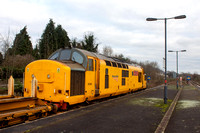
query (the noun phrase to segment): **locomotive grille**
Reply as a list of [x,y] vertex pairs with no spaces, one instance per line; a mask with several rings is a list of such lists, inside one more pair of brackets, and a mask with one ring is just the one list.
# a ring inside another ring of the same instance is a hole
[[70,96],[80,95],[84,95],[85,87],[85,72],[83,71],[71,71],[71,85],[70,92]]

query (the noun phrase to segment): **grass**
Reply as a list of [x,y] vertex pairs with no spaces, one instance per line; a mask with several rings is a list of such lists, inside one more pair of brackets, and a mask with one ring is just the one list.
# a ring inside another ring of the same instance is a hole
[[[190,85],[186,84],[184,84],[183,87],[183,89],[192,90],[196,89],[196,88]],[[176,89],[176,85],[170,84],[168,85],[168,89],[172,89],[175,90]],[[179,88],[180,90],[180,85]]]
[[163,103],[163,99],[159,98],[142,98],[140,99],[135,99],[131,101],[130,100],[130,104],[138,105],[143,106],[160,107],[158,108],[160,108],[162,113],[165,113],[172,102],[173,101],[169,99],[167,102],[167,104],[165,104]]
[[6,95],[7,94],[7,90],[9,89],[2,87],[0,87],[0,95]]
[[1,87],[0,86],[0,90],[7,90],[7,88]]
[[168,85],[168,89],[174,89],[172,90],[176,89],[176,85],[170,85],[172,84]]
[[171,105],[172,101],[173,100],[168,99],[167,102],[167,104],[164,104],[163,101],[155,105],[157,107],[161,108],[161,110],[164,114],[165,113],[170,105]]
[[190,85],[185,85],[183,88],[183,89],[188,90],[192,90],[196,89],[196,88]]

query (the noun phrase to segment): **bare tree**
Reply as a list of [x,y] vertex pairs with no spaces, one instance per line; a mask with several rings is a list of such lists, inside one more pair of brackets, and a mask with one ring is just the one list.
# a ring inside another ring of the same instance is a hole
[[8,34],[5,36],[4,37],[1,33],[0,36],[0,40],[1,50],[3,53],[4,59],[8,50],[11,46],[13,41],[12,40],[11,36],[10,35],[10,30],[8,30]]
[[104,46],[103,49],[103,54],[108,56],[112,56],[113,55],[113,51],[111,47],[109,46]]
[[5,73],[6,77],[4,78],[8,79],[9,75],[11,75],[12,71],[13,71],[13,67],[11,67],[11,70],[10,67],[11,66],[14,66],[10,64],[6,57],[11,55],[12,53],[10,52],[12,52],[11,48],[10,48],[13,42],[13,41],[10,35],[10,31],[9,29],[7,35],[3,36],[4,35],[0,34],[0,48],[2,49],[0,49],[3,53],[3,57],[4,59],[2,65],[2,66],[6,68],[6,75]]

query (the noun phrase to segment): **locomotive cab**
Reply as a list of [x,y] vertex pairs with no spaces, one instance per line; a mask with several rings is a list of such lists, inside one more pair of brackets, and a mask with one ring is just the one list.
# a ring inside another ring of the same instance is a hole
[[59,103],[58,106],[59,107],[61,106],[60,103],[74,104],[82,102],[86,101],[85,100],[85,95],[84,97],[85,89],[85,71],[87,67],[87,57],[81,52],[76,49],[59,49],[50,56],[48,60],[38,60],[33,62],[26,66],[25,71],[24,97],[25,96],[27,97],[31,96],[32,86],[32,82],[33,78],[37,78],[36,93],[36,97],[37,97],[44,100],[55,103]]

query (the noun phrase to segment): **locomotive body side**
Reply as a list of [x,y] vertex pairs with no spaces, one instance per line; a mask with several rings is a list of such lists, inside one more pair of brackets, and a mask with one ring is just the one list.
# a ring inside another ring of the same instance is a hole
[[146,84],[144,72],[142,68],[119,62],[104,56],[89,52],[84,50],[76,49],[62,49],[57,51],[50,56],[50,60],[41,60],[35,61],[29,64],[25,69],[24,95],[26,97],[31,96],[32,86],[32,79],[35,77],[37,81],[36,97],[46,101],[54,104],[59,108],[66,109],[68,105],[71,105],[84,102],[102,98],[121,94],[130,92],[135,91],[139,89],[146,88],[145,84]]

